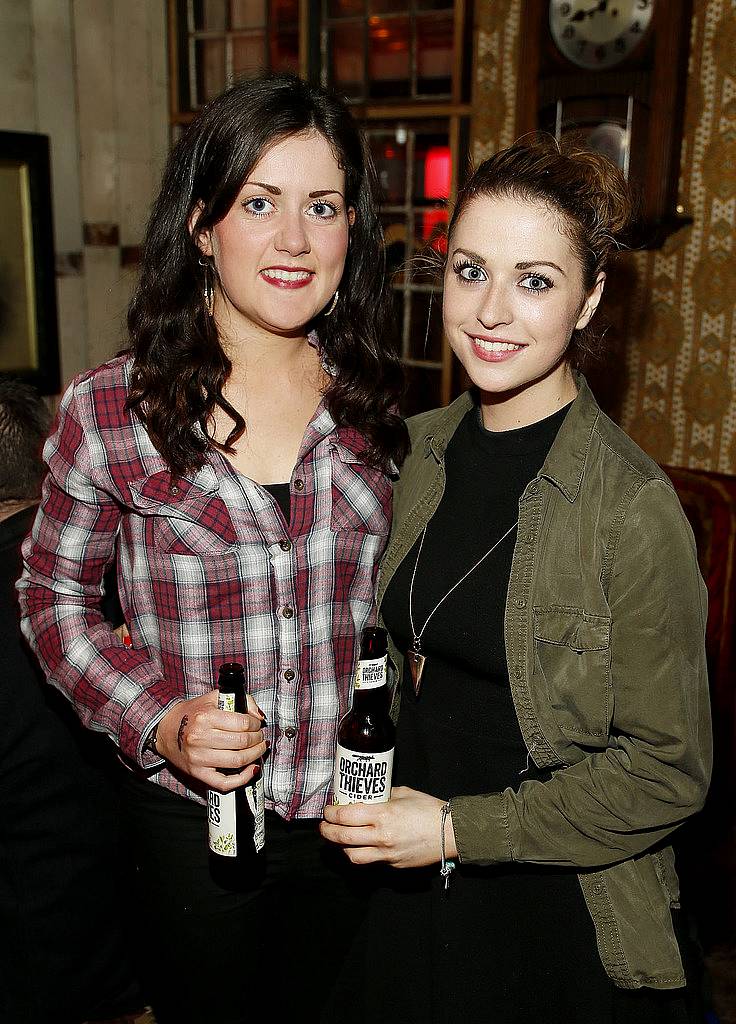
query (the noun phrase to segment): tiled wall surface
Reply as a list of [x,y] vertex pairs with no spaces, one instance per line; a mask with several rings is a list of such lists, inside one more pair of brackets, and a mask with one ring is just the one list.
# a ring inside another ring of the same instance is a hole
[[166,0],[11,0],[0,5],[0,129],[44,133],[50,135],[62,372],[64,383],[80,370],[109,358],[124,342],[124,316],[135,273],[126,263],[126,252],[140,244],[148,211],[168,148],[166,33]]
[[[679,200],[694,223],[671,236],[660,251],[629,254],[611,272],[605,311],[611,326],[604,339],[609,353],[605,368],[590,375],[606,407],[643,448],[661,463],[736,474],[736,91],[736,0],[694,0],[690,61],[681,166]],[[476,5],[476,44],[475,107],[473,155],[478,161],[513,141],[519,33],[523,30],[523,0],[496,0]]]

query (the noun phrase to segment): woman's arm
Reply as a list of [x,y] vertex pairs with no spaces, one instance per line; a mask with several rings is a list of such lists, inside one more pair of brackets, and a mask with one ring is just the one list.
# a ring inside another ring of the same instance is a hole
[[[609,596],[612,618],[613,746],[557,771],[548,782],[529,781],[500,793],[456,797],[450,801],[452,829],[446,832],[447,856],[458,854],[464,863],[487,864],[515,861],[585,868],[600,867],[640,853],[659,842],[702,806],[710,776],[711,742],[708,689],[704,645],[706,590],[699,573],[692,535],[675,494],[665,483],[653,481],[642,487],[629,512],[619,544]],[[439,800],[410,790],[394,790],[389,804],[325,809],[324,836],[347,847],[351,860],[362,863],[381,859],[398,866],[415,866],[439,861]]]
[[[68,696],[85,726],[108,734],[124,754],[145,767],[161,766],[163,757],[195,777],[224,791],[245,780],[238,776],[226,777],[216,773],[216,767],[243,768],[265,753],[260,718],[217,711],[215,691],[185,702],[180,690],[162,677],[160,669],[145,648],[126,647],[101,613],[102,577],[113,559],[121,518],[120,505],[95,480],[90,441],[73,383],[63,398],[56,428],[43,451],[48,465],[42,500],[32,532],[23,544],[24,570],[18,585],[23,631],[38,656],[49,681]],[[154,726],[159,724],[158,755],[143,748],[146,739]],[[98,432],[93,439],[98,465],[102,443]]]
[[612,621],[611,672],[614,707],[611,730],[612,745],[554,773],[549,782],[527,781],[517,791],[457,797],[450,802],[460,858],[465,862],[484,864],[514,861],[590,868],[613,863],[645,851],[668,836],[678,825],[702,806],[709,782],[712,753],[708,685],[704,645],[707,593],[699,572],[692,533],[673,490],[663,481],[653,480],[643,486],[632,503],[619,540],[609,594]]

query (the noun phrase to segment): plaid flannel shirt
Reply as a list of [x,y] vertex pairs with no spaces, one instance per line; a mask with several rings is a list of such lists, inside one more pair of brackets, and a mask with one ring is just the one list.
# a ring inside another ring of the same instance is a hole
[[[173,703],[211,690],[223,661],[243,662],[248,687],[266,716],[271,749],[263,769],[268,805],[286,818],[320,816],[330,788],[337,724],[349,703],[358,631],[372,620],[376,569],[387,540],[391,514],[391,485],[387,475],[362,463],[363,438],[356,430],[336,426],[323,402],[307,427],[290,483],[291,521],[287,524],[275,500],[265,489],[236,471],[219,451],[211,449],[201,470],[175,481],[140,421],[125,408],[131,362],[123,356],[76,378],[63,398],[55,429],[43,452],[49,470],[34,527],[24,545],[24,572],[18,584],[24,633],[36,651],[50,682],[67,694],[86,726],[109,734],[124,756],[146,769],[163,787],[201,802],[205,791],[195,780],[174,776],[162,761],[142,748],[147,734]],[[126,650],[101,613],[102,576],[116,557],[120,600],[133,645]]]

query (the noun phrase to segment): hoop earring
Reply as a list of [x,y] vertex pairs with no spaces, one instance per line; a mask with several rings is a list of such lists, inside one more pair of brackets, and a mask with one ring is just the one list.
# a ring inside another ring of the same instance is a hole
[[200,257],[198,262],[204,269],[204,275],[203,296],[205,308],[208,315],[212,318],[214,310],[214,288],[212,278],[214,272],[209,262]]
[[329,308],[323,315],[328,318],[334,311],[336,307],[338,301],[339,295],[339,288],[335,293]]

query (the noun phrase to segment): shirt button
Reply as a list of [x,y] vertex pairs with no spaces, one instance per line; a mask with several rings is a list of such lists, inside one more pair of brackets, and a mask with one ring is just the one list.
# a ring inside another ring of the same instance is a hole
[[171,485],[169,488],[169,494],[173,496],[175,496],[179,494],[180,489],[179,487],[175,485]]
[[290,551],[292,547],[292,543],[288,540],[284,539],[279,542],[280,549],[286,552]]
[[291,669],[286,669],[283,674],[285,680],[291,682],[295,677],[295,671]]
[[301,479],[296,479],[294,482],[294,489],[297,491],[302,491],[304,488],[304,481]]
[[288,619],[294,616],[294,609],[287,605],[283,608],[282,613],[283,617]]
[[297,730],[293,727],[287,727],[283,732],[284,736],[289,739],[293,739],[296,735]]

